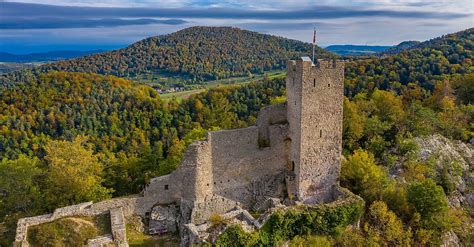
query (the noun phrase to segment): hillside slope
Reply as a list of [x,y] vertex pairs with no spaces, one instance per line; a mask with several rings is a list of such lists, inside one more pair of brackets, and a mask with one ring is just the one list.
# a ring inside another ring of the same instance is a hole
[[[132,78],[140,75],[154,73],[179,76],[190,81],[201,80],[211,80],[245,75],[276,69],[284,69],[287,60],[310,54],[312,50],[311,44],[275,36],[228,27],[191,27],[171,34],[153,37],[142,40],[122,49],[54,63],[42,66],[38,69],[43,72],[53,70],[75,72],[88,72]],[[7,80],[18,80],[19,75],[8,75]],[[317,54],[331,55],[322,49],[318,48]]]
[[389,48],[386,50],[381,52],[380,55],[392,55],[397,54],[403,51],[411,48],[421,43],[420,41],[403,41],[397,45]]
[[418,86],[426,90],[433,90],[436,82],[447,80],[455,79],[461,76],[472,72],[472,61],[474,57],[473,49],[474,45],[474,29],[473,28],[447,35],[421,43],[409,49],[397,54],[380,58],[373,58],[347,62],[345,71],[346,81],[346,94],[351,96],[361,91],[370,91],[375,88],[392,90],[399,92],[404,89],[407,85]]
[[383,52],[388,49],[390,49],[393,47],[389,46],[380,46],[360,45],[332,45],[325,48],[325,49],[331,52],[335,53],[339,55],[372,55],[378,53]]

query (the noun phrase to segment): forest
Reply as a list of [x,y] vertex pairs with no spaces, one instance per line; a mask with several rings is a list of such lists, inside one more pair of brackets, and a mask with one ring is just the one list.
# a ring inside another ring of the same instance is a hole
[[[297,58],[312,51],[312,45],[303,42],[230,27],[191,27],[171,34],[147,38],[122,49],[43,65],[32,72],[36,74],[53,70],[75,72],[87,72],[131,78],[136,78],[144,74],[157,73],[170,76],[179,76],[190,84],[194,84],[203,81],[214,80],[239,76],[246,76],[250,73],[262,73],[266,71],[285,68],[287,60]],[[28,81],[24,77],[24,72],[18,72],[0,77],[0,84],[10,84],[16,81]],[[329,57],[333,55],[318,47],[316,51],[319,56]]]
[[[214,88],[182,100],[162,100],[157,92],[148,86],[110,75],[100,75],[89,72],[58,72],[50,71],[32,77],[26,82],[3,87],[0,92],[0,195],[0,245],[7,245],[12,241],[17,218],[51,212],[54,208],[91,200],[96,201],[140,192],[149,179],[173,171],[179,164],[186,146],[195,140],[204,139],[206,131],[242,127],[254,124],[259,110],[264,106],[285,101],[285,78],[264,79],[260,82],[237,86]],[[472,104],[474,92],[474,77],[472,62],[473,29],[430,41],[421,47],[388,57],[356,60],[346,63],[343,135],[344,160],[341,173],[341,184],[364,199],[367,205],[359,230],[339,229],[323,234],[315,232],[312,236],[292,236],[294,244],[326,243],[341,246],[362,246],[371,245],[394,246],[424,246],[439,245],[447,232],[454,232],[467,247],[472,239],[472,209],[450,206],[447,199],[459,192],[459,183],[471,170],[465,171],[455,160],[439,160],[435,154],[426,159],[420,159],[417,138],[428,138],[438,135],[467,144],[474,138],[474,108]],[[242,237],[243,245],[252,239],[237,230],[236,237]],[[472,184],[467,184],[468,190],[472,190]]]

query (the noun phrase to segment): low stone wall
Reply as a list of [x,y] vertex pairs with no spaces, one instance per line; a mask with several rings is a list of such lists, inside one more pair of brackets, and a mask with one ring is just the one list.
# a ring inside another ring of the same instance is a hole
[[107,234],[107,235],[96,237],[98,238],[88,240],[88,247],[101,247],[106,246],[113,243],[113,238],[111,234]]
[[226,198],[218,195],[211,195],[207,197],[202,201],[194,202],[194,206],[191,215],[191,223],[197,224],[201,224],[209,220],[210,217],[214,214],[223,214],[241,205],[240,203]]
[[128,247],[128,244],[126,234],[126,225],[124,215],[122,209],[123,208],[115,208],[110,210],[111,228],[113,238],[116,245],[116,246],[121,247]]
[[137,197],[128,197],[124,198],[116,198],[96,203],[88,202],[56,209],[53,213],[38,216],[23,218],[18,220],[17,225],[15,241],[15,246],[28,246],[27,239],[27,233],[29,227],[46,223],[52,222],[59,219],[67,217],[90,216],[95,216],[110,213],[111,210],[120,209],[122,216],[130,216],[135,214],[140,215],[144,215],[145,208],[151,207],[150,203],[139,204],[139,202],[143,202],[143,198]]

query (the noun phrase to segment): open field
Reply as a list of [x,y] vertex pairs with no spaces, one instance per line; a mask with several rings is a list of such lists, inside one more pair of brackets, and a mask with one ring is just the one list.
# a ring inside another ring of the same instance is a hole
[[244,77],[228,78],[220,80],[208,81],[206,85],[202,88],[183,91],[163,94],[160,95],[161,98],[167,100],[175,98],[178,100],[185,99],[191,96],[191,95],[199,93],[211,88],[231,86],[239,85],[243,85],[251,82],[260,81],[264,79],[265,75],[270,79],[274,79],[275,78],[284,76],[284,71],[280,70],[272,71],[264,74],[256,75],[250,78],[248,77]]

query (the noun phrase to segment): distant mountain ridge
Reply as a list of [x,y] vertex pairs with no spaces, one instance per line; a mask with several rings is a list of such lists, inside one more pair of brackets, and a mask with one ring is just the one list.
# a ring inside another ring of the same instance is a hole
[[104,52],[105,50],[78,51],[69,50],[60,50],[56,51],[52,51],[39,53],[19,54],[15,54],[4,52],[0,52],[0,62],[9,62],[24,63],[37,62],[54,61],[75,58],[87,55]]
[[360,45],[331,45],[324,48],[327,50],[331,52],[335,53],[339,55],[371,55],[386,51],[388,49],[392,48],[392,46],[380,46]]
[[403,41],[397,45],[389,48],[386,50],[381,52],[382,55],[389,55],[396,54],[408,49],[412,48],[421,43],[420,41]]
[[[199,80],[203,81],[247,75],[251,73],[260,73],[271,70],[285,68],[287,60],[296,58],[305,55],[310,55],[312,51],[312,45],[304,42],[231,27],[190,27],[170,34],[147,38],[122,49],[96,54],[74,59],[44,65],[38,68],[43,72],[53,70],[75,72],[88,72],[132,78],[138,75],[153,73],[162,73],[181,76],[190,81]],[[334,55],[318,47],[316,51],[319,57],[329,57]]]

